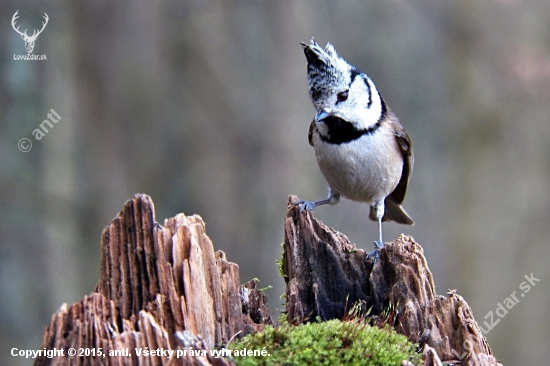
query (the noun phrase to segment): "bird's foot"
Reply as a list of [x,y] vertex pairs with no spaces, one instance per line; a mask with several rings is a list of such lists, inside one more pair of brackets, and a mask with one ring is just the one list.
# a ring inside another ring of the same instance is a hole
[[376,264],[378,260],[379,254],[379,250],[378,248],[373,251],[367,254],[367,260],[373,258],[374,262],[374,264]]
[[311,211],[313,211],[314,210],[316,206],[316,202],[307,201],[303,200],[298,200],[295,204],[295,206],[301,206],[300,209],[299,213],[301,214],[304,210]]
[[374,264],[376,264],[378,260],[379,256],[379,252],[384,246],[384,244],[380,241],[374,241],[375,249],[375,250],[367,254],[367,259],[374,258]]

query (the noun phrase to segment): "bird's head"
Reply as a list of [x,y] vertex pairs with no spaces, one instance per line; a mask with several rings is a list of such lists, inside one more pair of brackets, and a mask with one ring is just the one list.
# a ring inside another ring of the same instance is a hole
[[340,57],[334,48],[329,42],[324,50],[312,39],[309,44],[301,43],[307,60],[308,80],[309,93],[317,112],[315,119],[317,123],[328,117],[341,119],[346,122],[351,123],[357,129],[365,129],[377,123],[385,107],[381,98],[374,84],[369,77]]

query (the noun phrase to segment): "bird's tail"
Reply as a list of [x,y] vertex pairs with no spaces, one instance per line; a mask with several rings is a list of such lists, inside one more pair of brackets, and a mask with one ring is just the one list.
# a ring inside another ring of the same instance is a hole
[[[386,198],[385,203],[385,211],[384,215],[382,219],[383,222],[388,221],[394,221],[397,223],[409,225],[414,225],[413,221],[401,205],[396,203],[390,199]],[[371,205],[370,209],[369,218],[374,221],[377,221],[373,207]]]

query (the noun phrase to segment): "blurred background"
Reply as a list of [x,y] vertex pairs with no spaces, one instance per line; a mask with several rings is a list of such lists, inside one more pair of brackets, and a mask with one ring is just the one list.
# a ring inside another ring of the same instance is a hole
[[[547,315],[550,298],[550,66],[550,1],[523,0],[253,1],[1,1],[0,17],[0,365],[27,365],[31,361],[10,356],[11,348],[40,349],[44,329],[62,303],[73,303],[92,291],[99,277],[100,233],[134,193],[146,193],[154,199],[158,223],[181,212],[201,215],[214,245],[240,266],[242,283],[257,276],[267,287],[272,311],[276,313],[285,286],[274,261],[281,257],[282,227],[289,193],[310,201],[326,197],[326,186],[306,137],[314,113],[307,90],[305,57],[299,43],[314,37],[321,45],[331,42],[345,59],[369,74],[410,135],[415,151],[415,168],[404,207],[417,223],[414,227],[385,224],[385,240],[394,240],[401,232],[412,235],[423,247],[440,295],[454,288],[468,301],[478,322],[495,326],[485,335],[496,356],[508,365],[548,364],[550,357],[550,319]],[[368,206],[344,200],[335,207],[318,207],[314,216],[348,236],[359,247],[370,251],[377,234],[376,224],[368,220]],[[33,54],[48,56],[46,61],[14,61],[14,55],[26,55],[23,40],[11,27],[11,18],[18,9],[20,30],[40,28],[46,12],[50,22],[37,40]],[[33,135],[52,108],[62,118],[39,140]],[[501,319],[495,311],[513,292],[520,301]],[[539,281],[525,294],[519,287],[531,274]],[[32,150],[23,153],[17,146],[22,137],[32,141]]]

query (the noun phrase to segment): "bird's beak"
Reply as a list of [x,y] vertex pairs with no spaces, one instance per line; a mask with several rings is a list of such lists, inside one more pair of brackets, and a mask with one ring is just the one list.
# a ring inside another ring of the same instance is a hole
[[317,123],[330,116],[330,113],[329,113],[324,110],[322,110],[318,112],[315,117],[315,122]]

